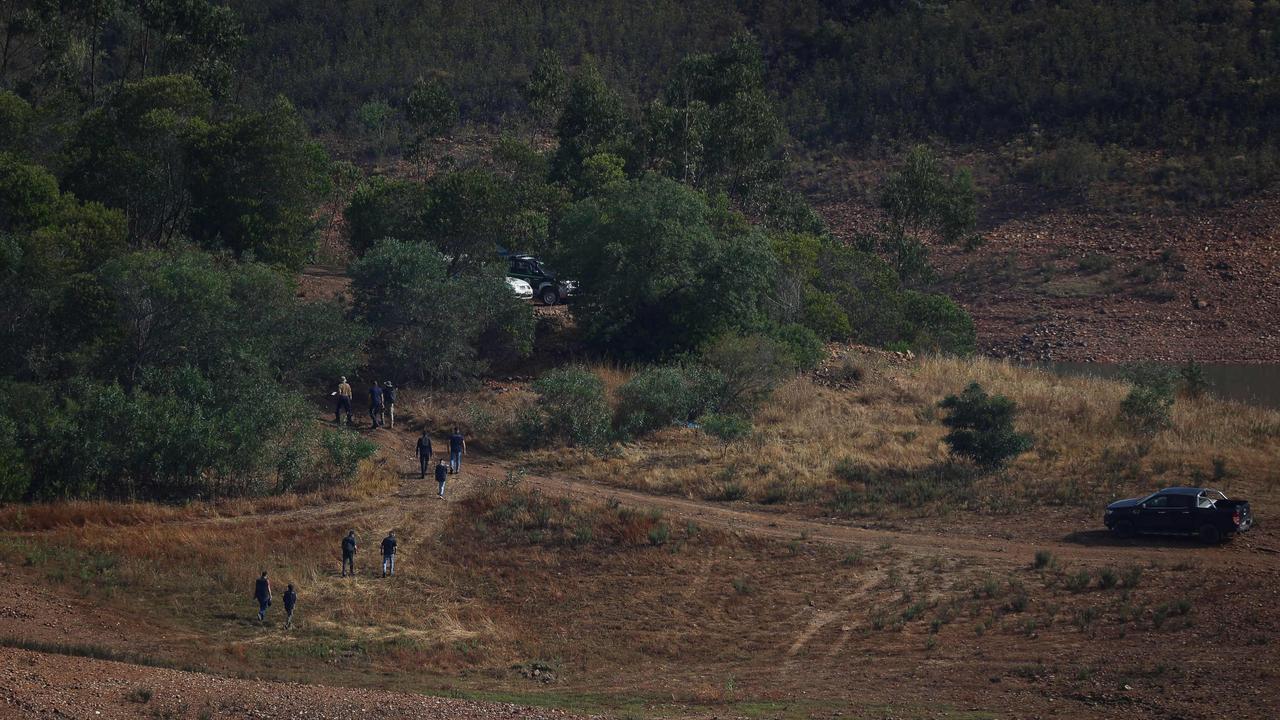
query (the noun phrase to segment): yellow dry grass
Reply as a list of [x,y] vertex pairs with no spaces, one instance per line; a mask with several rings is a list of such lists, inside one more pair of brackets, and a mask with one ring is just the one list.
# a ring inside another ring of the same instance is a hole
[[1018,429],[1033,434],[1036,446],[1002,471],[978,480],[973,487],[974,509],[1000,512],[1036,504],[1095,506],[1103,496],[1139,493],[1172,484],[1207,484],[1266,504],[1275,500],[1280,478],[1271,460],[1280,452],[1280,412],[1212,398],[1179,398],[1173,410],[1173,428],[1154,434],[1134,432],[1119,416],[1119,406],[1129,387],[1119,381],[1064,377],[991,359],[924,358],[914,363],[890,364],[868,354],[861,361],[865,376],[854,389],[835,389],[800,377],[780,387],[754,418],[755,429],[750,439],[723,448],[696,430],[670,428],[607,457],[545,452],[533,456],[536,462],[597,481],[694,498],[729,499],[740,497],[759,502],[826,502],[843,488],[867,490],[848,475],[890,473],[897,477],[933,477],[949,460],[938,401],[973,382],[1018,402]]

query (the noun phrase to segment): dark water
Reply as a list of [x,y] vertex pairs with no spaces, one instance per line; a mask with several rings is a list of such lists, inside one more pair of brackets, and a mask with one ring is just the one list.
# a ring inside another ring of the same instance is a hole
[[[1201,365],[1211,393],[1219,397],[1274,408],[1280,409],[1280,365],[1259,365],[1231,364],[1213,365]],[[1046,363],[1046,368],[1063,375],[1074,376],[1089,376],[1105,378],[1116,378],[1122,375],[1124,366],[1117,364],[1095,363],[1062,363]]]

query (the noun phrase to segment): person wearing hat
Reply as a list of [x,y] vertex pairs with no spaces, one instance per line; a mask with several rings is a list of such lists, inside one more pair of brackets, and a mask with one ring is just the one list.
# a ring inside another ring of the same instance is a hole
[[340,380],[337,390],[332,394],[336,396],[335,424],[340,424],[342,413],[345,411],[347,425],[352,425],[352,389],[344,375]]
[[384,388],[383,393],[385,410],[386,426],[393,429],[394,428],[396,396],[396,389],[390,380],[384,381]]

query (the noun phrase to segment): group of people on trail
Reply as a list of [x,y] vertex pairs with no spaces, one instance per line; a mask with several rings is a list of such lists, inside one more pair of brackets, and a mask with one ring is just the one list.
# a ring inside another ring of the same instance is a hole
[[[439,459],[434,469],[434,477],[438,485],[438,498],[445,498],[445,487],[448,474],[456,474],[461,469],[461,459],[466,451],[466,440],[456,426],[448,439],[449,447],[449,463],[446,467],[444,456]],[[433,444],[428,432],[424,429],[417,442],[415,451],[420,464],[420,479],[425,479],[428,473],[433,455]]]
[[[268,609],[273,603],[273,596],[267,570],[262,570],[260,576],[255,582],[253,597],[258,603],[258,622],[265,622]],[[355,530],[351,529],[341,542],[342,565],[340,577],[355,576],[355,568],[354,561],[358,546]],[[393,530],[380,543],[382,558],[382,577],[395,576],[395,560],[398,543]],[[295,609],[299,598],[293,584],[289,584],[283,596],[283,602],[286,615],[285,628],[292,628]]]
[[[342,560],[341,576],[355,575],[354,561],[358,545],[354,528],[348,532],[341,542]],[[397,541],[393,530],[382,541],[380,545],[382,557],[382,577],[394,576]]]
[[[372,429],[376,429],[381,427],[394,428],[397,390],[390,380],[386,380],[380,386],[375,380],[369,388],[369,411]],[[352,406],[353,390],[344,375],[340,380],[334,395],[336,399],[335,416],[335,424],[341,424],[344,413],[347,425],[352,425]]]
[[[375,382],[369,388],[370,416],[373,429],[386,426],[393,429],[395,418],[396,389],[390,380],[380,385]],[[448,465],[444,456],[440,457],[434,467],[434,477],[438,485],[438,497],[444,499],[448,474],[457,474],[461,468],[462,457],[466,452],[466,439],[458,428],[454,427],[448,438]],[[341,424],[344,413],[348,425],[352,425],[352,389],[345,376],[341,377],[337,389],[333,394],[336,398],[335,423]],[[354,528],[341,540],[341,577],[355,576],[355,557],[359,546]],[[253,597],[258,603],[258,621],[265,622],[267,610],[272,605],[272,593],[267,571],[263,570],[255,584]],[[393,530],[381,541],[382,577],[394,576],[397,540]],[[421,480],[426,478],[434,455],[433,444],[428,431],[424,429],[417,442],[416,453],[419,460]],[[297,593],[290,583],[283,597],[286,616],[286,627],[292,628],[294,609],[297,603]]]
[[[265,622],[267,609],[272,605],[272,592],[267,571],[262,569],[260,577],[255,581],[254,598],[259,604],[258,618],[259,622]],[[288,584],[287,588],[283,596],[283,601],[286,614],[286,628],[292,628],[294,611],[297,603],[297,594],[292,584]]]

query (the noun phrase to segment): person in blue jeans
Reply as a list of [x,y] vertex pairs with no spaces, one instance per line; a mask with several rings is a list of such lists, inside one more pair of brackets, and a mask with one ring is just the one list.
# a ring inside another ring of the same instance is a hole
[[460,432],[456,426],[449,438],[450,456],[450,469],[453,474],[460,472],[461,458],[466,452],[466,445],[464,436]]
[[267,575],[267,571],[263,570],[260,577],[255,582],[254,598],[258,601],[259,605],[258,618],[260,622],[264,622],[267,609],[271,604],[271,590],[269,581]]
[[394,575],[395,565],[395,557],[397,546],[397,541],[395,537],[394,532],[390,532],[386,538],[382,541],[381,546],[383,561],[383,565],[382,576]]

